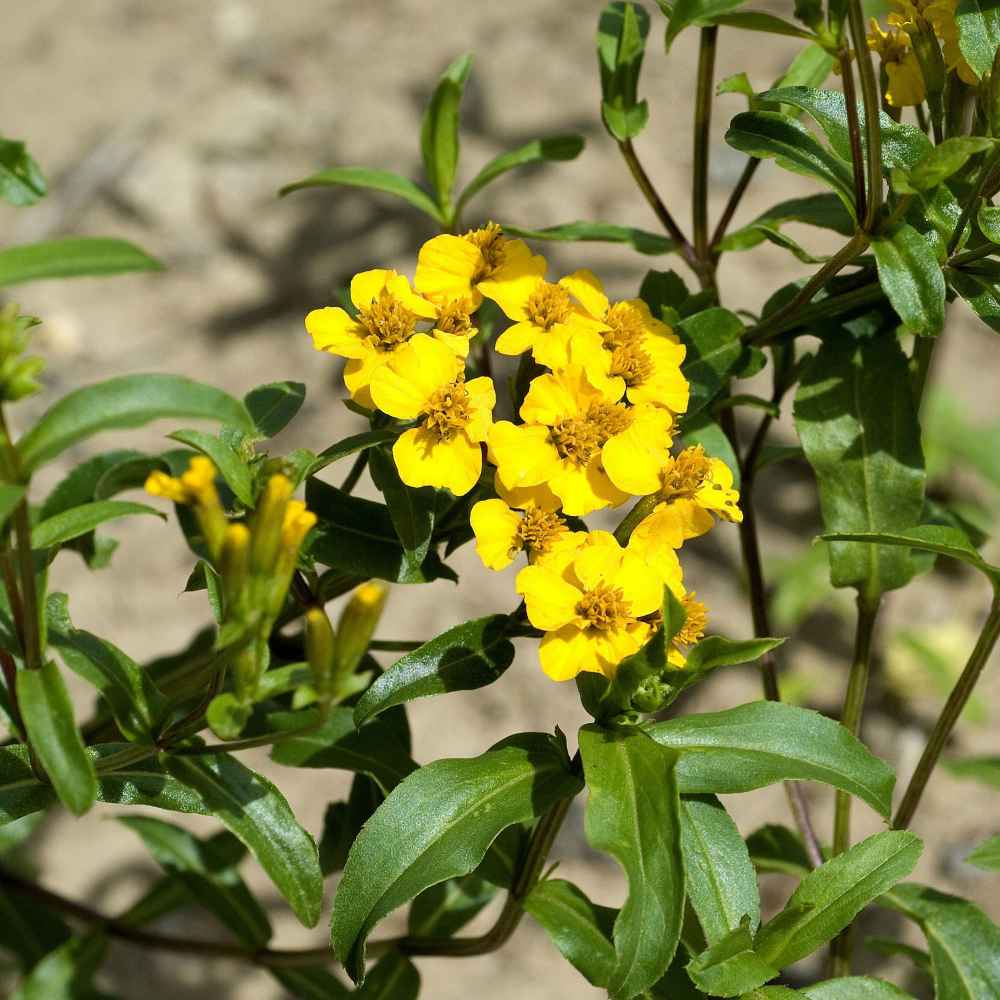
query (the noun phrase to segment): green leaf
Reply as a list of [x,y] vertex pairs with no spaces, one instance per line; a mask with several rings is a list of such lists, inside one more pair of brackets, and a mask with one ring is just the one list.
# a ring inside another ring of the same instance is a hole
[[59,513],[36,524],[31,531],[31,543],[33,549],[53,548],[92,531],[98,526],[108,521],[134,515],[144,514],[166,519],[163,513],[148,505],[131,502],[107,500],[88,503]]
[[389,509],[384,505],[350,495],[316,479],[309,479],[306,484],[306,501],[310,510],[317,514],[318,522],[310,536],[309,548],[313,557],[320,563],[363,579],[377,578],[400,583],[419,583],[453,574],[442,564],[433,550],[429,552],[423,564],[413,569],[399,540]]
[[456,206],[456,214],[460,214],[465,205],[481,190],[508,171],[531,164],[574,160],[584,149],[584,137],[573,134],[568,134],[542,138],[531,141],[522,146],[499,155],[487,163],[462,191]]
[[51,661],[47,661],[39,669],[17,671],[17,694],[20,708],[31,744],[61,801],[76,815],[81,815],[89,810],[97,795],[96,773],[75,722],[72,703],[58,667]]
[[776,112],[744,112],[734,117],[725,137],[728,144],[749,155],[764,159],[773,159],[784,169],[819,180],[833,189],[840,198],[848,212],[853,214],[853,180],[848,165],[824,148],[805,126]]
[[272,438],[288,425],[300,410],[305,400],[306,388],[303,383],[292,381],[281,381],[258,386],[245,395],[244,402],[259,435],[264,438]]
[[699,19],[698,24],[723,26],[752,31],[806,39],[813,39],[813,34],[788,21],[769,13],[757,11],[738,11],[732,13],[722,14],[707,18]]
[[900,193],[913,194],[931,190],[962,169],[971,157],[992,148],[996,140],[982,136],[960,136],[947,139],[939,145],[933,147],[909,170],[900,167],[893,170],[891,176],[893,189]]
[[681,368],[690,385],[690,398],[686,419],[690,418],[712,400],[722,388],[743,353],[741,338],[744,328],[742,321],[733,313],[720,307],[714,307],[685,318],[679,325],[677,331],[687,348],[687,356]]
[[250,770],[228,754],[183,757],[162,755],[162,764],[172,776],[195,792],[204,804],[204,811],[211,813],[250,850],[303,924],[312,928],[318,922],[322,905],[323,885],[316,846],[313,840],[298,823],[284,797],[270,781]]
[[966,858],[966,862],[986,871],[1000,871],[1000,836],[992,836],[976,847]]
[[0,483],[0,529],[7,522],[20,502],[25,498],[26,488],[18,485]]
[[750,858],[756,869],[761,872],[778,872],[802,878],[812,870],[811,863],[799,836],[786,827],[776,824],[766,824],[748,837],[746,842]]
[[801,988],[799,993],[809,1000],[914,1000],[911,996],[891,983],[865,976],[849,976],[830,980]]
[[302,180],[283,187],[279,192],[280,197],[293,192],[309,188],[339,186],[359,187],[391,194],[406,201],[439,223],[447,222],[442,212],[425,190],[403,177],[390,171],[353,166],[329,168]]
[[1000,11],[992,0],[959,0],[954,14],[958,29],[958,43],[962,54],[976,75],[981,78],[991,71],[996,51],[1000,46]]
[[688,26],[716,23],[716,19],[731,13],[743,4],[746,0],[675,0],[671,8],[665,38],[665,48],[669,52],[673,42],[679,33]]
[[167,822],[148,816],[119,816],[118,820],[138,835],[154,858],[167,873],[180,881],[199,905],[215,915],[248,949],[255,950],[266,945],[273,933],[266,913],[233,868],[224,868],[220,871],[211,858],[210,848],[188,831]]
[[43,958],[22,981],[19,988],[10,996],[10,1000],[78,1000],[82,997],[94,996],[91,981],[107,950],[107,941],[101,933],[96,932],[71,939]]
[[452,936],[480,913],[485,906],[489,904],[496,894],[496,886],[477,875],[473,874],[443,882],[429,888],[416,897],[411,906],[408,917],[408,934],[412,936],[441,938]]
[[16,206],[27,206],[35,203],[47,194],[46,182],[37,164],[28,152],[25,144],[20,141],[0,138],[0,198]]
[[422,697],[458,690],[471,690],[486,686],[499,679],[513,661],[515,650],[506,633],[510,623],[507,615],[490,615],[455,626],[402,657],[375,680],[358,702],[354,710],[354,720],[359,727],[368,719],[390,707]]
[[708,454],[725,462],[732,472],[735,488],[739,488],[741,479],[739,463],[729,439],[718,423],[711,419],[704,410],[693,420],[683,420],[681,442],[683,447],[701,444]]
[[[824,132],[837,156],[848,165],[852,159],[849,127],[844,94],[838,90],[821,90],[803,86],[782,86],[758,95],[761,100],[778,102],[796,107],[811,116]],[[893,121],[884,111],[879,111],[882,161],[886,168],[912,168],[931,152],[933,147],[927,136],[916,126]],[[865,128],[865,116],[863,103],[858,103],[859,126],[863,132]]]
[[539,733],[512,737],[477,758],[438,760],[413,773],[395,788],[363,828],[351,850],[334,904],[332,923],[333,949],[356,983],[365,977],[365,942],[369,931],[380,919],[433,884],[474,871],[501,830],[542,815],[563,798],[576,794],[582,785],[571,769],[563,747],[553,738]]
[[1000,295],[997,277],[993,272],[985,273],[972,266],[960,268],[948,268],[946,273],[949,285],[963,298],[986,325],[996,332],[1000,332]]
[[[804,372],[794,405],[796,428],[808,460],[817,477],[824,527],[830,533],[895,532],[916,524],[922,515],[925,477],[918,421],[911,393],[907,362],[893,334],[882,334],[869,340],[853,342],[845,337],[826,341]],[[836,542],[830,545],[831,581],[835,587],[854,586],[871,597],[906,584],[916,572],[907,552],[894,548]]]
[[977,222],[984,236],[993,244],[1000,244],[1000,206],[993,206],[987,201],[982,201],[977,213]]
[[162,270],[161,263],[127,241],[118,239],[77,237],[59,239],[10,247],[0,250],[0,287],[40,280],[58,278],[113,275],[125,273]]
[[410,960],[398,952],[390,952],[375,965],[364,984],[353,995],[368,1000],[416,1000],[420,987],[420,977],[416,968]]
[[900,912],[916,922],[921,928],[929,946],[936,999],[941,1000],[996,1000],[1000,993],[1000,929],[976,906],[956,896],[948,895],[914,882],[897,886],[880,899],[880,903]]
[[810,780],[822,782],[861,798],[883,817],[889,817],[895,776],[889,767],[875,756],[842,725],[816,712],[778,702],[761,701],[718,712],[689,715],[654,724],[647,731],[650,737],[662,745],[678,751],[677,776],[681,794],[725,794],[749,791],[785,780]]
[[905,223],[898,226],[890,235],[873,238],[871,244],[877,263],[880,284],[909,332],[924,336],[935,336],[943,328],[945,309],[945,280],[932,247],[916,229]]
[[6,950],[16,961],[22,973],[27,973],[49,954],[71,938],[70,930],[66,923],[52,911],[25,897],[0,891],[0,949]]
[[600,16],[597,35],[597,47],[602,89],[602,118],[609,134],[619,142],[630,140],[643,130],[648,120],[648,105],[646,101],[639,102],[637,96],[638,81],[645,49],[645,42],[649,29],[649,18],[642,7],[630,2],[614,2],[605,7]]
[[844,236],[851,236],[854,231],[854,220],[844,207],[843,202],[835,195],[823,193],[781,202],[759,216],[743,228],[729,232],[717,246],[720,251],[742,251],[751,249],[764,241],[768,229],[778,229],[783,223],[794,222],[832,230]]
[[165,700],[150,675],[114,645],[86,631],[76,629],[69,618],[66,594],[51,594],[47,602],[48,640],[68,667],[98,689],[108,704],[122,734],[129,739],[151,742],[166,710]]
[[1000,789],[1000,757],[981,756],[961,759],[946,759],[942,762],[944,767],[956,778],[974,780],[983,785]]
[[385,444],[393,442],[399,434],[398,428],[386,428],[364,432],[350,436],[331,445],[318,455],[315,460],[308,468],[307,476],[313,476],[327,466],[357,452],[369,449],[381,444]]
[[276,980],[298,1000],[339,1000],[355,995],[331,973],[323,965],[285,968],[276,967],[269,970]]
[[759,955],[769,963],[782,968],[807,956],[838,934],[864,907],[911,873],[922,851],[922,841],[909,831],[886,831],[858,843],[804,877],[782,911],[761,927],[755,946]]
[[538,229],[528,229],[504,223],[503,228],[506,233],[526,239],[561,242],[606,242],[627,244],[640,253],[648,255],[659,255],[672,252],[677,248],[673,241],[662,235],[631,227],[606,222],[577,221]]
[[867,937],[864,942],[867,948],[879,954],[892,957],[901,955],[927,976],[932,976],[930,954],[921,949],[890,939],[885,938]]
[[709,636],[696,644],[690,651],[684,671],[705,672],[721,666],[741,664],[754,661],[784,642],[784,638],[760,638],[745,640],[733,640],[720,636]]
[[169,437],[196,450],[209,458],[239,501],[247,508],[253,508],[255,501],[253,478],[250,469],[229,443],[221,438],[202,431],[186,429],[171,433]]
[[49,408],[30,431],[16,444],[26,471],[31,471],[75,444],[104,430],[135,428],[166,417],[215,420],[249,431],[253,431],[253,423],[243,404],[222,391],[181,376],[158,374],[142,374],[117,377],[73,391]]
[[616,964],[616,955],[611,939],[618,910],[595,904],[576,886],[570,882],[558,879],[546,879],[536,885],[524,901],[524,908],[543,928],[561,954],[592,984],[599,987],[606,987]]
[[[271,758],[282,766],[341,769],[368,775],[387,793],[417,768],[407,749],[400,741],[393,725],[377,720],[356,729],[351,708],[335,707],[320,727],[295,737],[284,739],[272,747]],[[292,721],[298,713],[288,713],[289,727],[302,724]],[[273,715],[268,720],[273,724],[280,721],[282,717]]]
[[385,499],[397,537],[403,548],[407,574],[419,574],[421,565],[429,552],[433,533],[438,492],[430,487],[415,488],[407,486],[401,479],[391,451],[384,447],[376,447],[369,451],[368,462],[373,481]]
[[728,932],[715,943],[692,959],[687,968],[690,978],[698,988],[713,997],[733,997],[750,992],[778,976],[779,970],[766,963],[753,949],[753,936],[748,925],[744,924]]
[[471,69],[472,56],[467,54],[456,59],[443,74],[425,110],[421,131],[421,149],[425,173],[443,214],[451,217],[452,194],[459,153],[459,108],[466,80]]
[[902,531],[860,532],[843,532],[821,535],[825,540],[837,542],[860,542],[909,548],[935,553],[957,559],[981,571],[993,582],[1000,582],[1000,567],[985,562],[963,531],[955,527],[944,525],[924,524]]
[[717,798],[713,796],[682,796],[680,800],[681,840],[687,896],[696,913],[709,946],[721,942],[747,918],[750,933],[755,931],[760,922],[760,904],[756,874],[745,843],[737,827]]
[[634,997],[658,981],[670,964],[678,944],[684,908],[684,885],[677,786],[674,767],[676,756],[656,745],[640,729],[608,730],[590,724],[579,731],[579,743],[589,795],[586,816],[586,834],[592,848],[610,853],[624,869],[629,883],[629,895],[616,920],[614,930],[615,963],[607,984],[608,994],[614,999]]

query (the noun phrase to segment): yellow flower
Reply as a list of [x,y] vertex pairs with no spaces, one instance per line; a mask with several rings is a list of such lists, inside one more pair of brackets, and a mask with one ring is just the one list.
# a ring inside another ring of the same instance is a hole
[[[418,332],[417,326],[420,321],[439,321],[439,310],[435,305],[411,289],[408,279],[392,270],[374,269],[355,275],[351,282],[350,295],[358,314],[355,320],[341,307],[326,307],[312,311],[307,315],[305,324],[316,349],[348,359],[344,374],[344,381],[354,400],[369,408],[373,405],[369,387],[375,371],[384,366],[392,355]],[[469,338],[474,332],[465,312],[465,326],[449,317],[446,324],[454,329],[435,330],[435,337],[448,345],[457,356],[464,357],[468,352]]]
[[524,511],[515,510],[501,499],[478,501],[471,510],[470,520],[476,539],[476,551],[486,567],[496,571],[507,568],[522,550],[531,563],[542,561],[552,553],[574,543],[574,536],[583,534],[570,530],[564,518],[554,511],[533,506]]
[[554,680],[569,680],[582,671],[596,672],[612,678],[621,660],[639,650],[650,636],[653,627],[645,618],[654,614],[661,604],[663,585],[635,553],[621,548],[613,536],[605,532],[590,532],[582,546],[568,554],[565,567],[561,571],[557,562],[531,565],[519,572],[515,587],[524,598],[529,621],[544,632],[539,653],[543,671]]
[[708,619],[706,606],[697,600],[694,592],[682,593],[679,599],[686,613],[685,623],[671,641],[667,656],[668,665],[676,669],[684,669],[687,661],[684,648],[695,644],[703,638]]
[[407,344],[397,350],[373,375],[371,393],[376,406],[387,414],[402,420],[420,420],[420,425],[404,432],[393,446],[393,456],[401,478],[406,485],[413,487],[430,486],[450,489],[457,497],[469,492],[479,479],[482,466],[481,442],[485,442],[491,423],[491,411],[496,402],[492,379],[481,377],[465,382],[462,362],[449,347],[425,334],[415,334]]
[[533,380],[520,411],[522,426],[503,421],[496,423],[489,437],[490,455],[504,489],[545,485],[558,497],[566,514],[581,516],[604,507],[622,504],[630,493],[639,495],[653,492],[659,486],[659,471],[668,459],[672,418],[668,411],[646,404],[630,408],[591,384],[581,366],[571,366],[560,372],[542,375]]
[[653,317],[646,303],[639,299],[610,303],[598,278],[591,271],[581,270],[560,280],[559,284],[568,290],[603,328],[600,332],[589,330],[575,334],[570,345],[570,360],[583,364],[592,380],[608,379],[611,383],[610,390],[626,397],[631,403],[647,402],[665,407],[676,415],[688,409],[689,385],[680,368],[687,351],[667,324]]
[[674,551],[687,539],[702,535],[714,525],[712,514],[729,521],[738,522],[743,518],[738,504],[739,494],[732,488],[733,478],[730,468],[721,460],[706,456],[701,445],[686,448],[675,457],[671,457],[661,471],[658,491],[661,501],[654,509],[634,530],[630,541],[654,568],[662,568],[665,560],[672,565]]
[[462,236],[446,234],[435,237],[424,244],[419,252],[414,284],[420,293],[435,303],[466,302],[473,308],[477,308],[482,299],[480,284],[487,281],[500,284],[530,275],[544,275],[546,263],[543,257],[534,255],[522,241],[503,237],[501,226],[489,222],[485,227],[467,232]]
[[867,35],[869,48],[879,54],[888,78],[888,85],[885,96],[888,104],[894,107],[899,107],[922,104],[926,96],[926,88],[918,60],[912,48],[908,33],[897,25],[893,24],[884,32],[877,20],[871,18],[871,32]]
[[215,486],[216,468],[208,458],[199,455],[191,458],[188,469],[179,477],[172,477],[160,471],[151,472],[145,483],[145,490],[152,495],[167,498],[176,503],[193,507],[198,523],[212,559],[217,560],[221,554],[228,527],[228,522]]
[[959,30],[956,17],[957,0],[891,0],[902,13],[889,16],[890,23],[904,28],[912,34],[926,23],[941,42],[946,68],[955,71],[961,80],[969,85],[976,85],[980,80],[961,52],[959,41]]
[[538,509],[545,511],[558,511],[562,505],[560,501],[545,482],[534,486],[521,486],[506,488],[497,473],[494,478],[494,487],[497,494],[510,507],[521,510]]

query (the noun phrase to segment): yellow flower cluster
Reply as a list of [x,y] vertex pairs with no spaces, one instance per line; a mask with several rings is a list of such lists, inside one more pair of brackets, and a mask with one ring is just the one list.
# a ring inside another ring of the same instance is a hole
[[[876,19],[872,19],[868,42],[869,48],[880,56],[887,80],[886,101],[892,107],[919,105],[926,99],[928,87],[927,75],[935,75],[935,68],[921,65],[919,50],[929,51],[929,46],[933,46],[933,54],[927,58],[942,60],[947,70],[952,71],[966,84],[977,85],[978,78],[960,50],[956,11],[958,0],[891,0],[897,10],[888,16],[888,30],[884,30]],[[938,44],[942,55],[937,55]]]
[[[688,608],[688,621],[670,654],[671,663],[683,665],[681,646],[697,641],[704,631],[705,609],[684,588],[677,551],[685,540],[707,532],[717,516],[734,522],[742,519],[730,469],[695,446],[671,453],[676,417],[687,410],[689,386],[681,370],[686,348],[641,299],[611,302],[594,274],[582,270],[556,281],[546,280],[547,261],[491,224],[464,234],[435,236],[420,249],[413,285],[393,271],[369,271],[355,277],[350,292],[358,318],[331,306],[310,313],[305,324],[317,348],[346,358],[345,381],[355,401],[414,424],[399,437],[392,451],[400,476],[406,485],[443,487],[463,496],[481,480],[483,447],[493,467],[496,498],[476,502],[470,516],[479,555],[488,569],[503,570],[523,551],[529,562],[515,580],[531,624],[545,633],[539,650],[543,669],[553,679],[566,680],[585,670],[613,676],[621,660],[642,647],[658,625],[664,585]],[[465,379],[465,360],[475,328],[475,313],[485,297],[496,303],[511,322],[494,343],[497,353],[514,356],[527,353],[547,371],[532,379],[515,421],[492,421],[495,392],[490,378]],[[625,547],[605,531],[582,531],[570,520],[641,497],[657,498]]]

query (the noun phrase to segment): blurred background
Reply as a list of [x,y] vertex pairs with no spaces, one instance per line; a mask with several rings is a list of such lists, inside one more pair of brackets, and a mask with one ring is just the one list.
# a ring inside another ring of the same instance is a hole
[[[658,229],[600,121],[594,42],[599,0],[506,0],[502,4],[431,0],[215,0],[153,4],[139,0],[37,0],[8,10],[0,40],[0,131],[25,141],[50,180],[51,196],[33,210],[0,208],[4,244],[70,234],[125,236],[165,262],[163,274],[31,284],[15,291],[24,311],[43,317],[38,346],[48,359],[47,392],[14,412],[23,421],[76,385],[125,372],[160,370],[190,374],[241,395],[259,382],[296,378],[309,386],[306,407],[274,449],[321,448],[361,427],[343,406],[338,359],[314,352],[301,322],[308,309],[331,303],[353,272],[382,265],[412,273],[417,247],[434,232],[424,217],[388,197],[343,189],[276,197],[278,188],[326,166],[364,164],[419,177],[419,114],[440,72],[459,53],[477,54],[463,109],[461,184],[494,154],[542,135],[576,131],[588,144],[578,161],[508,175],[481,195],[466,218],[538,227],[585,218]],[[879,655],[863,737],[908,780],[941,700],[970,650],[989,601],[984,582],[953,562],[886,600],[878,632]],[[828,588],[825,553],[811,544],[820,523],[808,468],[783,462],[762,474],[757,492],[776,630],[795,637],[783,648],[783,687],[792,700],[837,715],[845,683],[854,623],[851,597]],[[110,639],[139,661],[180,648],[210,617],[203,595],[182,595],[192,560],[174,528],[134,520],[108,530],[121,544],[110,567],[91,575],[71,552],[53,566],[52,588],[70,590],[75,623]],[[989,527],[1000,491],[995,335],[956,302],[935,365],[924,419],[933,496],[960,502],[970,519]],[[524,642],[514,667],[491,689],[413,704],[416,759],[477,754],[508,732],[561,727],[571,736],[584,719],[573,685],[555,685],[540,673],[532,643]],[[159,871],[134,838],[101,807],[79,822],[53,816],[39,831],[37,856],[47,884],[111,913],[123,909]],[[650,102],[651,123],[636,144],[649,173],[676,217],[689,228],[690,105],[694,94],[695,35],[686,33],[664,57],[661,15],[647,2],[653,25],[639,92]],[[973,846],[1000,829],[1000,793],[940,771],[933,780],[913,828],[929,841],[916,878],[976,900],[1000,919],[995,880],[962,860]],[[597,998],[528,918],[506,951],[472,961],[420,960],[425,997]],[[181,1000],[267,1000],[287,996],[266,973],[228,962],[204,962],[116,946],[104,986],[126,1000],[155,993]],[[429,637],[462,620],[513,606],[513,573],[489,574],[468,547],[452,560],[464,581],[393,590],[382,634],[394,638]],[[711,628],[736,639],[751,635],[733,526],[685,547],[686,580],[711,607]],[[590,266],[618,298],[634,295],[646,269],[683,266],[615,245],[540,245],[557,274]],[[757,310],[770,292],[809,269],[766,243],[751,253],[725,257],[720,276],[724,305]],[[756,91],[772,83],[798,49],[798,41],[722,29],[717,76],[746,71]],[[582,800],[556,845],[561,871],[605,905],[620,904],[625,890],[615,865],[590,851],[582,834]],[[348,774],[281,769],[254,752],[246,758],[275,778],[308,828],[318,834],[326,803],[345,796]],[[999,754],[1000,680],[989,670],[950,751],[952,757]],[[721,97],[713,127],[711,197],[716,218],[746,161],[721,138],[744,98]],[[760,698],[759,678],[753,666],[721,670],[678,708],[702,712]],[[815,190],[807,182],[765,163],[743,204],[736,226],[780,200]],[[766,822],[790,822],[782,792],[773,788],[726,801],[745,835]],[[279,947],[317,943],[327,931],[299,928],[249,863],[248,878],[273,905]],[[210,918],[193,909],[161,922],[165,932],[225,936]],[[73,465],[109,443],[99,440],[63,456],[40,477],[39,497]],[[829,837],[833,793],[809,787],[818,828]],[[761,877],[766,907],[780,907],[792,884],[780,875]],[[823,231],[789,229],[815,253],[835,246]],[[855,810],[855,837],[880,829],[878,818],[860,804]],[[918,996],[926,988],[899,963],[882,967]],[[158,428],[129,437],[128,447],[162,448]],[[790,443],[789,413],[783,413],[776,438]],[[859,948],[860,965],[872,969],[882,958]],[[787,16],[790,4],[755,4]],[[883,936],[891,924],[862,929]],[[399,914],[381,932],[398,930]]]

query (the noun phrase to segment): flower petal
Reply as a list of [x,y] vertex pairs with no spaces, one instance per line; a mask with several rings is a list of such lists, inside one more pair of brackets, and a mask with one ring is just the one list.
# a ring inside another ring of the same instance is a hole
[[447,441],[442,441],[423,428],[413,428],[403,433],[393,446],[393,456],[402,481],[410,487],[429,486],[448,489],[458,497],[469,492],[478,481],[482,466],[482,456],[480,446],[472,442],[462,433]]
[[325,307],[308,312],[304,325],[312,338],[315,349],[328,352],[346,358],[362,358],[372,350],[365,341],[369,333],[366,328],[351,318],[345,310],[339,307]]
[[564,681],[573,679],[580,671],[602,672],[594,645],[588,639],[584,631],[571,624],[554,631],[550,631],[542,638],[539,648],[539,658],[543,672],[553,681]]
[[549,441],[547,428],[541,426],[515,425],[506,420],[494,423],[488,434],[489,453],[490,461],[497,466],[497,474],[507,489],[525,486],[535,486],[548,480],[554,468],[560,464],[558,453]]
[[602,448],[602,462],[611,481],[621,490],[639,496],[655,492],[660,487],[660,472],[667,463],[672,439],[670,431],[673,423],[672,415],[667,410],[647,404],[631,408],[632,419],[628,429],[611,437]]
[[481,297],[473,290],[472,279],[481,262],[481,254],[475,246],[461,237],[449,234],[443,234],[425,242],[419,251],[414,283],[418,292],[435,302],[442,303],[462,298],[471,299],[477,306]]
[[371,269],[357,274],[352,278],[350,286],[350,295],[353,305],[358,309],[367,307],[378,298],[396,272],[388,269]]
[[491,499],[477,502],[470,511],[470,523],[476,538],[476,551],[482,561],[487,568],[498,571],[510,565],[513,560],[511,553],[515,546],[516,535],[521,519],[502,499]]
[[609,308],[609,301],[597,276],[589,270],[581,269],[561,279],[559,283],[576,298],[587,312],[596,319],[604,320]]
[[473,442],[482,442],[486,440],[492,423],[492,412],[496,402],[496,393],[492,379],[483,375],[464,384],[469,395],[472,414],[472,418],[465,429],[467,435]]
[[524,597],[528,618],[532,625],[544,631],[553,631],[578,619],[576,608],[582,596],[581,592],[547,565],[536,564],[524,568],[518,573],[515,583],[515,590]]

